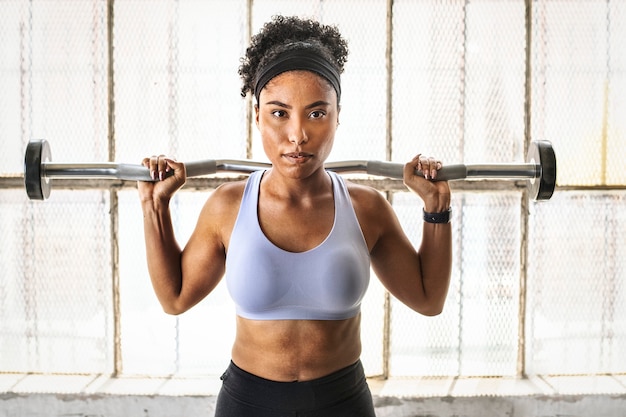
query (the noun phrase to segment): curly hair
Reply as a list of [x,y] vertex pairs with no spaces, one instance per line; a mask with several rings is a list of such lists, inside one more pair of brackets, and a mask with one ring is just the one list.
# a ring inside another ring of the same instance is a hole
[[274,16],[271,21],[267,22],[257,34],[252,37],[250,46],[246,50],[245,56],[241,58],[241,63],[238,72],[243,82],[241,93],[242,97],[246,96],[248,92],[254,93],[254,84],[258,69],[262,67],[286,50],[292,48],[299,48],[299,45],[307,45],[314,48],[331,63],[340,74],[343,72],[348,53],[347,43],[335,26],[325,25],[310,19],[303,19],[296,17]]

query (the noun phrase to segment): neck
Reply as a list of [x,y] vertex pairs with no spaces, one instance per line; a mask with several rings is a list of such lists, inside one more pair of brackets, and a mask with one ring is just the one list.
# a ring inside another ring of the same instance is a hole
[[324,169],[320,168],[306,178],[292,178],[281,175],[273,169],[266,172],[262,181],[262,185],[266,191],[278,197],[290,200],[302,200],[311,197],[316,197],[329,191],[333,188],[330,177]]

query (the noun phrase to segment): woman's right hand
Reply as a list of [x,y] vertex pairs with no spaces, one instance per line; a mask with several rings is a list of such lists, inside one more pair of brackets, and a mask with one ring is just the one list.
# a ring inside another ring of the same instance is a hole
[[152,202],[169,201],[176,191],[182,187],[186,181],[186,171],[184,163],[175,160],[164,155],[147,157],[142,160],[142,165],[149,169],[153,182],[145,181],[139,181],[137,186],[139,191],[140,198],[142,202]]

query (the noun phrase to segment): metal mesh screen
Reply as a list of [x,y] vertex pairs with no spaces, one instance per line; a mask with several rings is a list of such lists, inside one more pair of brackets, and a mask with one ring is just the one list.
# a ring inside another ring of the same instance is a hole
[[[393,159],[404,161],[417,152],[440,154],[445,160],[466,162],[489,161],[509,162],[524,159],[524,97],[525,27],[523,2],[472,1],[467,5],[463,2],[427,2],[395,1],[393,17]],[[496,24],[506,20],[506,25]]]
[[29,2],[9,1],[0,3],[2,18],[1,33],[5,34],[2,42],[3,88],[2,147],[3,151],[0,157],[4,172],[22,172],[23,152],[28,141],[34,138],[59,138],[53,148],[53,158],[58,161],[76,160],[95,161],[108,160],[107,136],[106,7],[104,2],[61,2],[37,1]]
[[626,4],[617,1],[603,2],[577,2],[575,8],[566,2],[541,1],[533,8],[532,57],[532,137],[552,140],[559,154],[558,184],[587,185],[616,185],[626,183],[626,171],[624,164],[626,153],[626,134],[624,126],[626,83],[626,54],[623,46],[626,39]]
[[[624,194],[607,192],[588,193],[573,192],[556,196],[548,208],[537,204],[529,219],[528,315],[526,319],[526,365],[529,373],[567,374],[625,372],[626,360],[622,354],[626,337],[626,322],[622,320],[626,297],[623,290],[626,280],[623,261],[618,254],[624,252]],[[626,183],[626,132],[625,128],[626,56],[623,46],[626,39],[626,5],[622,2],[576,2],[575,7],[566,2],[539,1],[533,8],[532,20],[533,24],[531,49],[532,83],[531,127],[533,137],[551,139],[559,156],[558,184],[575,185],[613,185]]]
[[[0,230],[4,236],[0,258],[4,268],[0,285],[0,370],[14,372],[109,373],[113,371],[113,321],[111,249],[108,191],[75,192],[59,191],[43,206],[30,203],[25,199],[24,191],[2,190],[0,197]],[[23,170],[23,151],[30,138],[59,138],[52,152],[55,160],[107,160],[106,53],[106,2],[2,1],[0,5],[0,63],[2,74],[0,78],[0,171],[10,175]]]
[[59,191],[45,206],[35,206],[24,201],[23,191],[4,191],[0,203],[0,230],[12,237],[2,242],[3,279],[0,288],[0,316],[2,320],[0,343],[0,364],[2,371],[19,372],[108,373],[113,371],[113,325],[111,264],[107,191],[75,192]]
[[528,304],[530,313],[527,319],[527,365],[529,373],[552,374],[626,373],[626,360],[623,353],[626,349],[626,261],[623,256],[626,239],[623,234],[626,229],[626,193],[572,192],[559,195],[551,202],[552,208],[541,205],[536,206],[530,218],[531,225],[528,288]]
[[169,154],[186,161],[203,158],[224,159],[246,158],[246,103],[239,94],[240,83],[237,70],[246,40],[244,1],[180,1],[159,0],[148,3],[141,1],[115,2],[114,16],[116,136],[117,159],[137,163],[148,154]]
[[[471,375],[476,376],[515,375],[517,371],[518,347],[520,228],[519,194],[505,194],[492,195],[461,194],[455,198],[454,239],[453,248],[455,253],[452,282],[444,312],[438,317],[424,317],[416,314],[394,299],[392,307],[390,373],[394,375],[413,376]],[[394,206],[407,233],[415,237],[421,236],[422,221],[415,213],[421,208],[419,199],[411,193],[399,193],[394,195]],[[413,244],[420,245],[418,238]]]
[[[394,5],[393,118],[393,159],[404,162],[417,151],[441,155],[447,160],[471,162],[484,161],[513,161],[522,159],[524,138],[525,9],[523,2],[427,2],[395,1]],[[517,371],[520,255],[520,194],[504,194],[480,196],[462,194],[454,196],[457,212],[454,249],[456,256],[451,290],[444,313],[435,319],[419,317],[397,302],[393,304],[390,373],[394,375],[515,375]],[[411,236],[421,236],[420,203],[413,195],[396,194],[393,204],[402,215]]]
[[[617,1],[390,1],[153,0],[30,1],[0,0],[0,260],[4,270],[0,285],[0,372],[25,372],[219,375],[228,362],[234,329],[234,310],[223,284],[191,311],[179,317],[165,316],[154,296],[145,265],[141,212],[135,190],[112,188],[92,191],[55,189],[46,203],[29,202],[15,180],[22,171],[23,151],[30,138],[50,139],[54,161],[117,161],[137,164],[146,154],[166,153],[183,160],[217,158],[264,159],[259,137],[249,118],[251,102],[239,96],[238,62],[250,35],[274,14],[310,16],[339,26],[350,43],[350,56],[343,79],[341,123],[330,160],[373,159],[403,162],[418,152],[440,156],[446,163],[522,162],[530,139],[547,139],[554,143],[559,165],[557,193],[548,204],[527,203],[525,192],[512,186],[487,192],[470,182],[453,194],[454,260],[452,282],[446,306],[440,317],[421,317],[393,299],[387,304],[384,290],[374,276],[363,307],[363,360],[368,374],[391,376],[506,376],[526,374],[590,374],[626,372],[626,320],[624,253],[626,160],[626,49],[626,3]],[[180,192],[172,205],[179,241],[186,242],[209,190]],[[411,193],[397,192],[389,196],[405,229],[416,245],[421,234],[420,201]]]

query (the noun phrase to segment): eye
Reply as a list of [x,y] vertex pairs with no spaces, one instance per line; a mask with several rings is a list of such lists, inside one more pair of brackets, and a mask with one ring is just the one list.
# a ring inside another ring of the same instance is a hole
[[275,110],[271,112],[272,115],[277,118],[282,118],[286,116],[286,112],[283,110]]
[[324,117],[326,114],[327,113],[321,110],[315,110],[310,113],[309,117],[313,119],[318,119]]

